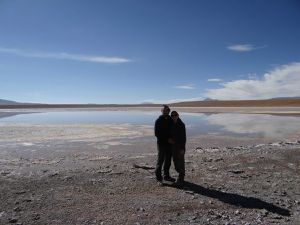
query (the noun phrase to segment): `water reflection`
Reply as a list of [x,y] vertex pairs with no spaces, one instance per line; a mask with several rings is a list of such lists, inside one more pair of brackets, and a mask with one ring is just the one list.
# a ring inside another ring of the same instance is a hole
[[159,112],[152,112],[130,111],[109,111],[103,110],[105,111],[41,111],[21,113],[20,112],[15,115],[6,116],[0,117],[0,122],[9,123],[23,123],[46,124],[92,124],[96,123],[107,124],[121,124],[125,123],[132,124],[152,124],[155,117],[159,115]]
[[1,119],[2,118],[11,117],[22,114],[28,114],[29,113],[30,115],[30,112],[0,112],[0,121]]
[[[180,114],[187,127],[187,132],[189,136],[194,136],[204,134],[213,134],[239,136],[241,136],[280,138],[299,137],[300,135],[300,117],[286,116],[279,116],[263,114],[247,114],[225,113],[214,114],[212,113],[188,113],[182,112]],[[0,112],[0,124],[3,129],[6,123],[53,124],[121,124],[144,125],[149,125],[153,126],[156,119],[161,113],[158,111],[47,111],[33,113],[25,112]]]
[[247,135],[254,134],[258,136],[271,137],[277,138],[286,137],[293,135],[300,135],[300,117],[279,116],[260,114],[215,114],[213,115],[207,116],[206,120],[212,125],[221,126],[221,129],[225,131],[234,133]]

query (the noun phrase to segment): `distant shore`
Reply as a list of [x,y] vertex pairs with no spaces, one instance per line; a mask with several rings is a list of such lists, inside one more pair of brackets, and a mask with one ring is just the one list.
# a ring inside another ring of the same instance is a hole
[[[168,104],[172,107],[215,107],[263,107],[261,108],[270,107],[300,107],[300,98],[288,98],[286,99],[277,99],[255,100],[235,100],[221,101],[217,100],[201,101],[181,102]],[[150,107],[161,107],[161,104],[118,104],[43,104],[20,103],[16,104],[0,104],[0,109],[24,109],[31,108],[35,109],[42,108],[111,108],[116,108],[123,107],[121,108]]]

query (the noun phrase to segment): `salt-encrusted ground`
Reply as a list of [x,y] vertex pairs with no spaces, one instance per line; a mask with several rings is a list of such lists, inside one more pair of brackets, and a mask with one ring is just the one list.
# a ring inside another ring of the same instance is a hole
[[[201,137],[190,139],[187,147],[186,160],[186,184],[182,189],[172,185],[158,186],[153,175],[156,157],[155,140],[144,138],[109,140],[102,142],[71,140],[63,140],[60,136],[55,140],[36,141],[1,142],[0,161],[1,170],[0,179],[0,224],[100,224],[300,224],[300,142],[276,142],[268,144],[260,144],[250,139],[236,139],[228,137]],[[177,176],[172,166],[172,175]]]

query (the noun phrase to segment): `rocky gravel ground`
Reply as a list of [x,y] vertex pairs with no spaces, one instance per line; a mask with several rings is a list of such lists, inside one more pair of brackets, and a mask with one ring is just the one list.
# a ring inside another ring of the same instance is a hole
[[[83,224],[130,224],[134,225],[151,224],[248,224],[287,224],[296,225],[300,224],[300,141],[286,142],[274,142],[265,144],[231,145],[204,146],[195,138],[189,142],[186,155],[186,184],[182,187],[177,187],[171,183],[157,184],[154,175],[154,169],[156,158],[156,149],[155,142],[148,140],[137,142],[122,146],[116,145],[100,150],[93,145],[82,142],[55,142],[22,146],[22,151],[17,146],[2,143],[0,155],[0,224],[17,224],[21,225],[34,224],[68,225]],[[172,164],[172,176],[177,176]]]

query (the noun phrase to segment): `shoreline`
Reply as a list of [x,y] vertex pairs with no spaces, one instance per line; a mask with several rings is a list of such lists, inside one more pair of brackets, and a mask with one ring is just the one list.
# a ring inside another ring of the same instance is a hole
[[[165,103],[172,107],[300,107],[300,97],[293,97],[291,98],[280,98],[266,99],[246,100],[248,99],[242,100],[219,100],[197,101],[170,103]],[[33,103],[21,103],[17,102],[14,104],[0,104],[0,108],[88,108],[95,107],[99,108],[108,107],[161,107],[162,104],[151,103],[129,104],[97,104],[93,103],[81,104],[65,104],[67,103],[61,104]]]
[[[272,115],[295,116],[300,116],[300,107],[172,107],[171,110],[176,110],[180,112],[201,113],[230,113],[251,114],[268,114]],[[87,107],[81,108],[83,107],[75,108],[70,107],[54,108],[56,107],[50,108],[45,107],[37,108],[3,108],[2,109],[0,105],[0,113],[8,113],[6,112],[12,113],[16,112],[25,113],[32,113],[42,111],[102,111],[155,111],[159,112],[161,107],[99,107],[101,108],[95,107]]]

